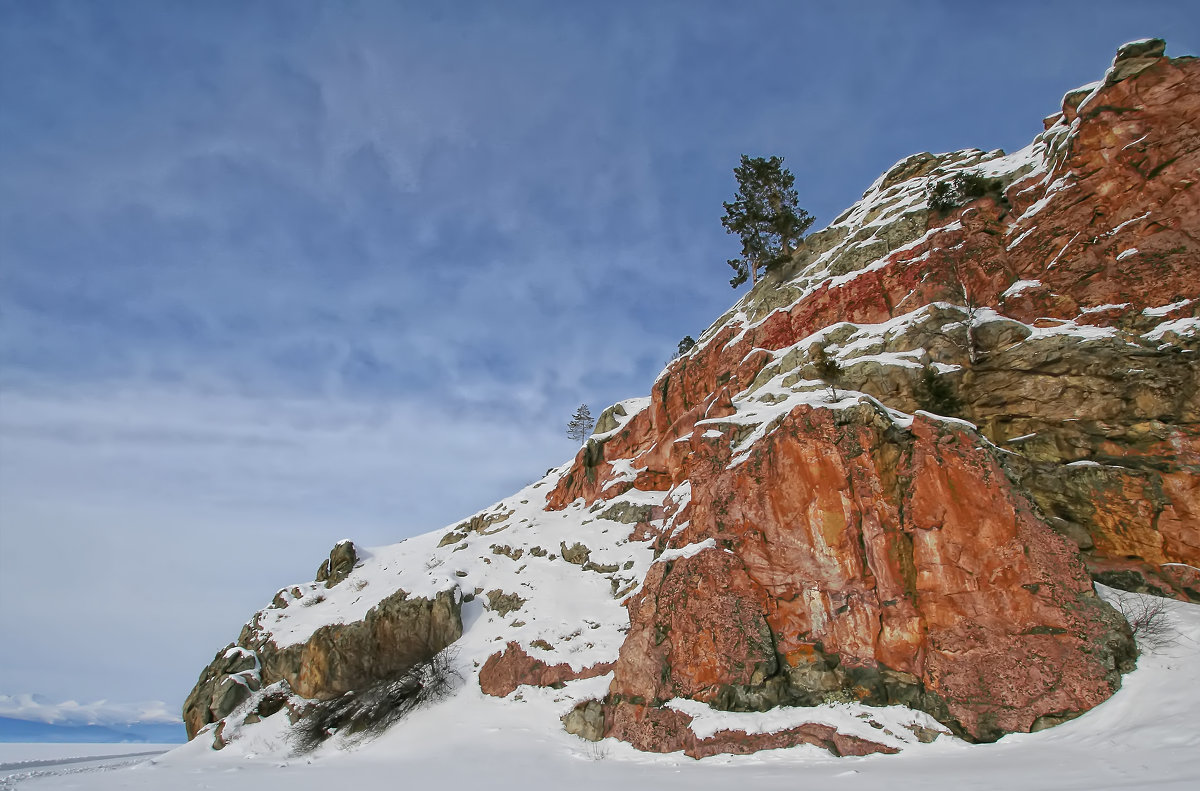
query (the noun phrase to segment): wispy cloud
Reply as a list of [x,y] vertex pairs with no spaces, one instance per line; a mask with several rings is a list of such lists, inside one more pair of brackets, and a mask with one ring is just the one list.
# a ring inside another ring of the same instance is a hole
[[914,149],[1023,144],[1067,87],[1093,77],[1124,38],[1200,29],[1188,4],[1057,4],[1038,9],[1039,25],[1006,13],[981,23],[952,4],[682,3],[181,3],[150,0],[87,4],[49,1],[0,4],[0,474],[0,676],[55,694],[182,698],[196,671],[279,586],[310,576],[333,538],[381,544],[467,516],[574,453],[561,428],[574,407],[643,394],[680,337],[697,334],[732,301],[723,261],[737,249],[716,221],[739,153],[786,154],[807,209],[826,220],[841,210],[885,167]]
[[160,723],[173,724],[181,721],[180,716],[173,712],[163,701],[152,701],[137,703],[115,703],[103,700],[86,703],[80,703],[72,700],[55,702],[38,695],[22,694],[16,696],[0,695],[0,716],[16,719],[60,725],[122,725],[138,723]]

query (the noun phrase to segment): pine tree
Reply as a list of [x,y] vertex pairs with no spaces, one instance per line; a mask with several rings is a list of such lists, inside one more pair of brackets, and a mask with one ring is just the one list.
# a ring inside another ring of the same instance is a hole
[[582,444],[592,433],[595,424],[589,408],[586,404],[581,404],[575,412],[567,427],[566,436],[571,439]]
[[738,190],[733,201],[723,203],[725,211],[722,223],[728,233],[739,235],[742,245],[741,257],[727,261],[736,273],[729,283],[735,288],[750,278],[753,285],[758,282],[761,270],[790,259],[814,219],[803,209],[799,209],[793,174],[783,166],[783,157],[773,156],[768,159],[743,155],[740,164],[734,171],[738,182]]

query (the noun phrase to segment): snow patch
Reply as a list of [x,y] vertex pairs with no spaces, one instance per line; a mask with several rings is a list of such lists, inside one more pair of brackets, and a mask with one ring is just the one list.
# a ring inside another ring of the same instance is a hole
[[657,559],[657,562],[670,562],[692,557],[708,549],[714,549],[717,547],[715,539],[711,537],[700,542],[689,544],[683,547],[664,550]]
[[1145,308],[1142,312],[1143,315],[1150,317],[1161,317],[1169,314],[1192,303],[1192,299],[1184,299],[1167,305],[1150,308]]

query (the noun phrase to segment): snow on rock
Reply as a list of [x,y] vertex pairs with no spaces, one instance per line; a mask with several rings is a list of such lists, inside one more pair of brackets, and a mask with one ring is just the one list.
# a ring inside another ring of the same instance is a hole
[[[562,728],[603,744],[699,757],[798,745],[802,756],[911,752],[953,762],[968,741],[988,742],[1062,723],[1050,733],[1087,733],[1133,666],[1135,645],[1119,614],[1092,592],[1092,574],[1188,599],[1192,583],[1163,569],[1200,565],[1196,350],[1197,305],[1200,207],[1178,196],[1200,159],[1184,129],[1200,120],[1200,62],[1133,55],[1103,82],[1069,93],[1033,143],[1014,154],[973,150],[909,156],[877,179],[858,201],[765,278],[659,374],[649,395],[610,406],[576,457],[519,492],[455,525],[387,547],[332,553],[319,580],[283,588],[204,673],[185,710],[200,751],[280,755],[289,722],[324,701],[394,677],[407,654],[371,647],[409,642],[429,652],[450,644],[463,681],[451,700],[413,715],[379,741],[419,758],[428,730],[465,722],[455,739],[514,724],[548,750],[574,743]],[[940,212],[927,205],[929,187],[969,171],[995,181],[986,194]],[[1037,756],[1046,734],[1017,740]]]

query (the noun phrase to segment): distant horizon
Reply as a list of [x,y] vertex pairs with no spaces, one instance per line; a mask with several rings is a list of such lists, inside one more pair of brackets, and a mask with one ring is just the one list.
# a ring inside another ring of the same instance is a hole
[[539,1],[426,8],[414,3],[26,2],[0,6],[0,330],[0,671],[0,719],[43,707],[52,718],[77,710],[158,712],[175,717],[197,674],[278,589],[311,578],[337,539],[382,546],[465,519],[571,457],[578,447],[563,436],[573,409],[644,396],[681,337],[698,334],[743,294],[727,286],[735,244],[718,222],[740,154],[783,155],[816,229],[830,222],[892,164],[916,152],[1024,147],[1071,89],[1101,78],[1120,43],[1165,35],[1170,56],[1198,53],[1200,8],[1169,2],[1020,4],[986,16],[943,1],[907,8],[871,1],[831,9],[768,1],[734,9],[713,1],[573,7]]
[[104,700],[82,703],[73,700],[55,701],[34,693],[21,693],[16,695],[0,694],[0,742],[106,743],[111,741],[134,743],[170,743],[186,741],[186,733],[181,719],[164,701],[116,702]]

